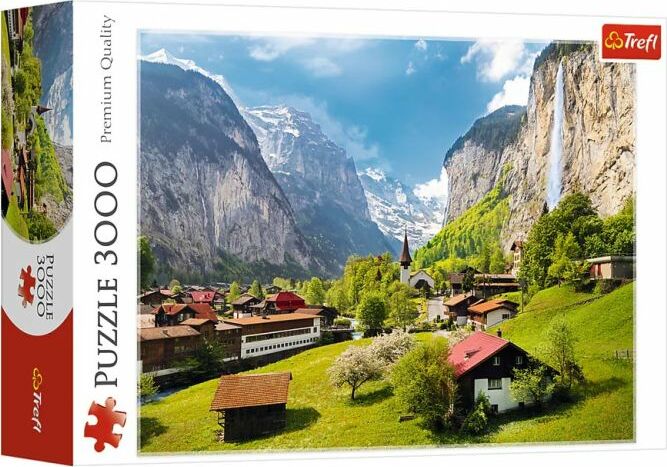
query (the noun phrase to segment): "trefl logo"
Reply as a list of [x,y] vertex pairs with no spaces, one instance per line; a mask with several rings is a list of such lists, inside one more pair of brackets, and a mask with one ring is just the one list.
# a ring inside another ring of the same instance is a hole
[[605,24],[602,28],[602,38],[601,47],[603,59],[618,59],[635,60],[639,59],[656,60],[661,59],[661,25],[655,25]]
[[27,309],[29,304],[31,309],[36,307],[36,313],[39,318],[46,319],[53,319],[54,283],[54,273],[55,257],[51,255],[36,256],[37,267],[35,272],[32,265],[28,265],[19,272],[18,296],[22,299],[21,303],[23,307]]

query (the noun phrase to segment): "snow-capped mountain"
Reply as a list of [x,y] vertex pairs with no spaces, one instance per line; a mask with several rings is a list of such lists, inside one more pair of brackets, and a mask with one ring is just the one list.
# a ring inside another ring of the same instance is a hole
[[140,60],[148,62],[155,63],[174,65],[184,70],[197,72],[219,84],[236,105],[236,106],[240,108],[240,102],[232,88],[223,75],[212,73],[198,66],[193,60],[178,58],[165,49],[163,48],[148,55],[140,56]]
[[371,217],[385,235],[402,241],[406,228],[411,248],[415,249],[423,245],[441,229],[445,218],[445,193],[432,193],[436,190],[425,190],[424,186],[412,188],[398,180],[389,176],[379,169],[373,168],[368,168],[358,174],[364,188]]

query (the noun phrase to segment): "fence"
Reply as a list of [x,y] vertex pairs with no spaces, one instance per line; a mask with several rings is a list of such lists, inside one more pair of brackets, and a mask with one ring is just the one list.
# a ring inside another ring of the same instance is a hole
[[622,350],[615,350],[614,355],[616,359],[627,360],[634,360],[634,350],[624,349]]

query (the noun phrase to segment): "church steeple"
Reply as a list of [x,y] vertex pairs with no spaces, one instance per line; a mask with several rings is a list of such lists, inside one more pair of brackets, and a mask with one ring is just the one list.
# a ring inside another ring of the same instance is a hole
[[406,228],[405,232],[402,251],[399,261],[402,267],[409,267],[412,261],[412,259],[410,255],[407,234],[407,230]]

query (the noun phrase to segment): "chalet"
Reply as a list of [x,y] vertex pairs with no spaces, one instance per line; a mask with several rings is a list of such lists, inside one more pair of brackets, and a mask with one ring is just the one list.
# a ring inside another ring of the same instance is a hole
[[524,242],[521,240],[515,240],[510,248],[512,255],[513,260],[511,269],[510,273],[516,277],[518,274],[523,256]]
[[210,411],[218,413],[218,422],[222,431],[221,439],[225,441],[232,441],[245,440],[277,432],[285,428],[286,424],[286,406],[288,398],[289,383],[292,377],[290,372],[271,373],[248,375],[225,375],[221,377],[210,407]]
[[288,313],[292,313],[297,309],[306,307],[306,303],[304,299],[295,293],[286,291],[283,291],[275,294],[267,296],[264,301],[265,303],[262,313],[267,315]]
[[275,285],[268,285],[263,287],[264,292],[267,294],[276,294],[284,290],[280,287]]
[[241,333],[242,327],[224,322],[220,322],[215,325],[215,331],[217,340],[222,345],[224,350],[225,360],[236,360],[241,358],[241,341],[242,337]]
[[215,329],[216,323],[207,318],[190,318],[181,322],[180,325],[189,326],[199,332],[202,338],[210,341],[215,338]]
[[473,274],[480,274],[481,272],[476,269],[472,267],[466,267],[458,272],[450,274],[449,279],[453,295],[456,295],[464,293],[463,284],[466,274],[472,273]]
[[138,298],[139,302],[154,307],[160,306],[162,304],[167,300],[173,300],[176,302],[180,302],[176,298],[174,294],[168,289],[157,289],[148,291],[142,294]]
[[280,314],[231,319],[225,319],[224,323],[241,327],[241,359],[258,357],[305,348],[314,345],[320,339],[320,316],[297,313]]
[[208,319],[215,323],[219,322],[217,316],[209,304],[163,304],[153,310],[155,317],[156,326],[171,326],[179,324],[188,319],[195,318]]
[[140,355],[142,370],[144,372],[154,372],[174,367],[180,361],[193,355],[195,351],[201,343],[201,334],[193,328],[189,326],[177,325],[179,326],[171,326],[147,328],[140,328],[138,338],[140,345]]
[[8,36],[10,47],[10,60],[12,68],[17,67],[19,63],[20,56],[23,50],[23,39],[25,26],[28,20],[29,12],[29,8],[19,8],[5,11]]
[[262,301],[260,299],[248,293],[244,293],[238,297],[238,298],[231,302],[233,313],[234,318],[240,318],[249,317],[253,315],[253,310],[252,306],[257,305]]
[[488,300],[481,300],[468,307],[468,318],[475,328],[479,330],[484,330],[499,323],[512,318],[516,315],[518,304],[509,300],[499,299]]
[[635,256],[602,256],[604,257],[593,258],[585,260],[590,264],[590,278],[596,280],[627,280],[634,279],[635,275]]
[[305,314],[320,317],[321,326],[326,328],[331,327],[334,323],[335,319],[338,317],[338,313],[336,309],[331,307],[319,305],[310,305],[306,308],[300,308],[294,311],[299,314]]
[[497,412],[504,412],[530,403],[532,401],[517,401],[511,396],[510,387],[514,369],[526,368],[530,357],[528,353],[513,343],[500,337],[487,334],[483,332],[476,332],[452,347],[449,359],[454,368],[460,397],[460,402],[464,408],[468,409],[472,407],[477,396],[480,392],[486,395],[489,399],[492,409]]
[[470,292],[465,294],[459,294],[450,298],[444,302],[445,309],[448,314],[450,319],[454,320],[458,326],[465,326],[468,321],[468,308],[476,299]]
[[509,292],[514,292],[519,290],[519,284],[516,280],[515,276],[511,274],[491,274],[479,273],[474,275],[474,294],[479,298],[486,298],[491,296]]

